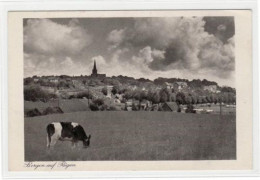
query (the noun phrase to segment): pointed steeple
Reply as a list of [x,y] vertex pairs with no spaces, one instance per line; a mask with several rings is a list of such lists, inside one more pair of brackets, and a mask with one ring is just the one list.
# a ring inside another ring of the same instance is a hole
[[94,69],[96,69],[96,61],[94,59]]
[[94,59],[94,65],[92,71],[93,76],[94,75],[98,75],[97,74],[96,61]]

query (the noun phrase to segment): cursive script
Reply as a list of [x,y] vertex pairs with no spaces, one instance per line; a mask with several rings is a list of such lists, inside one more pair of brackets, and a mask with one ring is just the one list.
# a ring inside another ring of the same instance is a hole
[[26,162],[24,163],[24,167],[33,169],[34,170],[43,169],[43,168],[47,169],[45,168],[52,170],[57,167],[57,168],[61,168],[67,170],[67,169],[72,167],[76,167],[76,164],[65,162],[67,161],[62,161],[64,162],[51,162],[47,163],[31,162]]

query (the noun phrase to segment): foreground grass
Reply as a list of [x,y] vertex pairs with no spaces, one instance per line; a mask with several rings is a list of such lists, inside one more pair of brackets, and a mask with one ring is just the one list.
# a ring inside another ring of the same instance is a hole
[[[119,112],[79,112],[44,116],[29,118],[25,118],[25,161],[61,161],[65,160],[70,161],[101,160],[205,160],[232,159],[236,159],[236,128],[234,115],[225,115],[221,116],[212,114],[186,114],[166,112]],[[90,147],[86,149],[82,149],[82,143],[77,149],[71,149],[71,142],[62,142],[58,141],[53,150],[47,150],[46,145],[46,128],[47,124],[54,121],[72,121],[80,123],[84,128],[87,134],[92,134]]]

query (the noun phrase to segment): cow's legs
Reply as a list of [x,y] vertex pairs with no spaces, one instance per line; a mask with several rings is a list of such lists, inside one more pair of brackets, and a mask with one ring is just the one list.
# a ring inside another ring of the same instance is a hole
[[73,149],[77,147],[78,146],[78,142],[76,141],[72,141],[72,147]]
[[73,150],[76,146],[75,143],[76,142],[72,141],[72,146],[71,146]]
[[47,136],[47,148],[51,147],[50,146],[50,138],[48,134]]
[[50,145],[51,146],[53,147],[56,143],[58,139],[58,136],[54,134],[53,136],[52,134]]

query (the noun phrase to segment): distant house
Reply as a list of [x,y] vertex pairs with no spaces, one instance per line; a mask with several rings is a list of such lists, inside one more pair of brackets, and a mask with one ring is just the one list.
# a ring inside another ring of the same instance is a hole
[[68,82],[72,81],[72,78],[71,77],[67,77],[64,79]]
[[114,103],[120,103],[122,102],[118,99],[116,99],[115,98]]
[[107,92],[107,96],[105,97],[111,98],[112,94],[111,92],[113,88],[113,86],[106,86]]
[[162,104],[162,111],[167,111],[178,112],[178,108],[179,108],[178,104],[175,102],[166,102]]
[[161,90],[163,88],[159,86],[158,86],[154,89],[157,90]]
[[39,78],[33,78],[34,83],[35,82],[38,82],[39,80]]
[[51,79],[50,82],[54,83],[58,83],[60,81],[57,79]]
[[171,83],[165,82],[165,85],[167,89],[171,89],[175,86]]
[[138,88],[136,85],[131,85],[127,87],[128,89],[135,90]]
[[203,88],[204,90],[208,90],[209,92],[218,93],[219,91],[217,85],[207,85],[209,86],[204,86]]
[[142,91],[146,91],[146,88],[144,87],[142,87]]
[[123,96],[120,94],[115,94],[115,98],[121,101],[123,100]]
[[153,104],[151,110],[154,111],[158,111],[159,109],[159,105],[157,104]]
[[146,110],[147,106],[147,103],[149,102],[145,101],[139,102],[138,100],[130,99],[129,100],[125,102],[125,109],[138,110]]
[[125,109],[128,111],[132,111],[133,100],[131,99],[125,102]]
[[174,88],[178,90],[179,91],[183,90],[183,89],[188,87],[188,86],[187,82],[183,82],[179,81],[181,82],[175,82],[174,84]]
[[146,100],[142,100],[142,102],[140,104],[140,110],[147,110],[151,109],[152,104],[151,103],[150,101]]
[[58,78],[53,76],[50,76],[47,78],[49,82],[54,83],[58,83],[59,82]]
[[126,101],[125,104],[128,108],[129,107],[131,106],[132,108],[132,104],[133,102],[131,98],[130,100]]
[[74,80],[73,78],[72,83],[73,85],[78,84],[78,80]]

